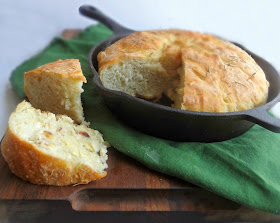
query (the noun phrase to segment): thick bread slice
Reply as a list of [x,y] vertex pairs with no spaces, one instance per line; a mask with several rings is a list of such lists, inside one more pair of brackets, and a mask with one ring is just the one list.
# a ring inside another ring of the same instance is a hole
[[133,96],[139,96],[147,99],[152,98],[160,98],[164,92],[170,99],[174,101],[174,107],[180,109],[204,112],[231,112],[251,109],[266,103],[269,85],[264,73],[260,67],[251,56],[238,47],[231,43],[217,38],[211,35],[188,31],[178,30],[162,30],[158,31],[150,31],[136,32],[116,42],[98,54],[99,72],[102,84],[107,88],[114,90],[122,91]]
[[28,72],[24,73],[24,88],[27,96],[29,100],[33,107],[40,109],[44,111],[49,111],[56,114],[63,114],[67,115],[73,119],[75,123],[80,124],[84,121],[84,117],[81,99],[82,88],[83,82],[86,83],[86,79],[83,74],[81,68],[80,64],[78,59],[68,59],[66,60],[59,60],[55,62],[44,65],[38,68]]
[[64,115],[57,115],[47,112],[42,112],[38,109],[34,109],[29,102],[23,101],[10,116],[7,130],[1,145],[1,151],[12,172],[23,179],[36,184],[53,185],[60,186],[74,184],[85,184],[89,182],[106,176],[106,172],[104,169],[108,167],[106,163],[107,157],[107,148],[108,144],[103,139],[100,133],[83,125],[78,125],[74,124],[72,119]]

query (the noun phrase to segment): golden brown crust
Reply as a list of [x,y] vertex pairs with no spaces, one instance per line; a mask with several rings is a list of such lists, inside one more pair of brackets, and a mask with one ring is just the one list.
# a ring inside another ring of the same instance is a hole
[[82,72],[80,64],[78,59],[68,59],[64,60],[58,60],[54,62],[46,64],[40,67],[30,71],[24,73],[26,74],[23,75],[31,75],[34,73],[39,73],[41,74],[46,73],[44,74],[53,73],[63,76],[67,76],[75,80],[80,80],[84,82],[85,83],[87,82]]
[[103,67],[128,59],[149,60],[161,56],[161,49],[171,41],[174,36],[169,33],[165,32],[161,32],[161,35],[155,32],[135,32],[129,36],[122,39],[110,46],[103,51],[98,54],[99,71],[103,69]]
[[250,109],[264,104],[267,100],[269,84],[266,79],[263,71],[250,55],[238,47],[228,42],[217,38],[211,35],[188,31],[178,30],[162,30],[158,31],[150,31],[136,32],[118,41],[109,47],[105,51],[98,53],[99,73],[105,68],[124,61],[140,60],[149,62],[158,60],[169,76],[178,74],[178,68],[183,67],[183,75],[181,75],[181,88],[177,90],[179,96],[181,91],[181,101],[177,107],[183,109],[188,110],[208,112],[230,112]]
[[[175,30],[162,30],[146,31],[136,32],[116,42],[98,54],[99,72],[106,66],[128,59],[146,60],[151,60],[163,57],[167,54],[168,59],[176,60],[174,67],[178,66],[181,62],[180,53],[180,48],[187,44],[192,44],[194,39],[203,40],[211,35],[201,33],[174,29]],[[166,62],[172,63],[166,59]]]
[[182,58],[184,69],[184,94],[182,104],[182,108],[188,110],[211,112],[230,112],[250,109],[261,105],[265,103],[267,99],[269,85],[262,70],[247,53],[229,42],[222,41],[214,37],[209,37],[209,39],[197,44],[196,46],[184,47],[182,54]]
[[4,158],[8,164],[12,172],[24,180],[28,181],[35,184],[49,185],[62,186],[74,184],[86,184],[91,181],[102,178],[106,176],[106,172],[102,175],[92,170],[89,166],[81,164],[79,165],[74,164],[44,153],[38,150],[31,144],[21,139],[14,134],[8,126],[8,128],[2,141],[1,147],[1,151]]

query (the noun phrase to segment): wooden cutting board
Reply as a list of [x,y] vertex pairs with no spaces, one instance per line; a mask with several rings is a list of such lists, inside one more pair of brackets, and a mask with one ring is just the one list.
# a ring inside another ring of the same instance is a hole
[[[64,187],[46,186],[35,185],[25,181],[12,174],[0,153],[0,202],[23,201],[31,201],[35,204],[38,201],[53,201],[70,202],[73,210],[82,211],[169,211],[197,211],[205,213],[225,213],[230,216],[235,215],[242,215],[243,211],[252,213],[252,209],[246,208],[236,203],[226,199],[181,180],[153,171],[145,167],[136,161],[122,154],[113,148],[109,148],[108,155],[109,156],[108,163],[107,176],[103,179],[92,182],[86,185],[68,186]],[[72,38],[80,32],[79,30],[66,30],[62,36],[66,38]],[[258,214],[258,219],[261,219],[260,214]]]
[[71,202],[73,210],[102,211],[197,211],[235,209],[240,205],[220,197],[188,183],[148,169],[136,161],[122,154],[113,148],[109,148],[108,157],[109,155],[108,163],[109,167],[105,178],[90,183],[86,185],[68,186],[63,187],[35,185],[25,181],[12,174],[2,155],[0,158],[0,200],[65,200]]

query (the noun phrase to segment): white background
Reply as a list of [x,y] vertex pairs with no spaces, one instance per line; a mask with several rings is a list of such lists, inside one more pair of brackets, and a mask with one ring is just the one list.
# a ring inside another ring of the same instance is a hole
[[132,29],[139,30],[165,28],[180,28],[194,30],[204,32],[214,33],[227,39],[238,42],[244,45],[249,49],[269,61],[280,71],[280,0],[195,0],[191,1],[187,0],[139,0],[135,1],[123,0],[94,0],[90,1],[74,0],[75,1],[67,0],[0,0],[0,51],[0,109],[0,138],[4,133],[8,118],[10,114],[15,107],[19,100],[10,87],[9,78],[11,71],[23,61],[42,50],[50,41],[55,36],[60,35],[65,28],[78,28],[82,29],[95,22],[79,15],[78,10],[79,6],[85,4],[90,4],[97,7],[120,23]]

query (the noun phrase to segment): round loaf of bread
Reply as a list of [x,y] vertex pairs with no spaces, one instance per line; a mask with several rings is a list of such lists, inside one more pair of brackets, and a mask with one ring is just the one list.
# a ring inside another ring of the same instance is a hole
[[72,119],[64,115],[58,115],[48,112],[42,112],[38,109],[33,108],[29,102],[23,101],[10,116],[7,130],[1,144],[1,148],[2,154],[12,172],[16,175],[23,179],[36,184],[63,186],[73,184],[85,184],[96,179],[106,176],[107,144],[103,139],[102,135],[97,131],[91,129],[83,125],[78,125],[74,124]]
[[231,112],[251,109],[266,103],[269,85],[264,73],[260,67],[248,53],[231,43],[217,38],[211,35],[188,31],[178,30],[163,30],[159,31],[150,31],[136,32],[116,42],[98,54],[99,71],[101,82],[105,87],[110,89],[124,92],[131,95],[149,99],[161,98],[164,93],[174,102],[173,107],[180,109],[204,112]]

